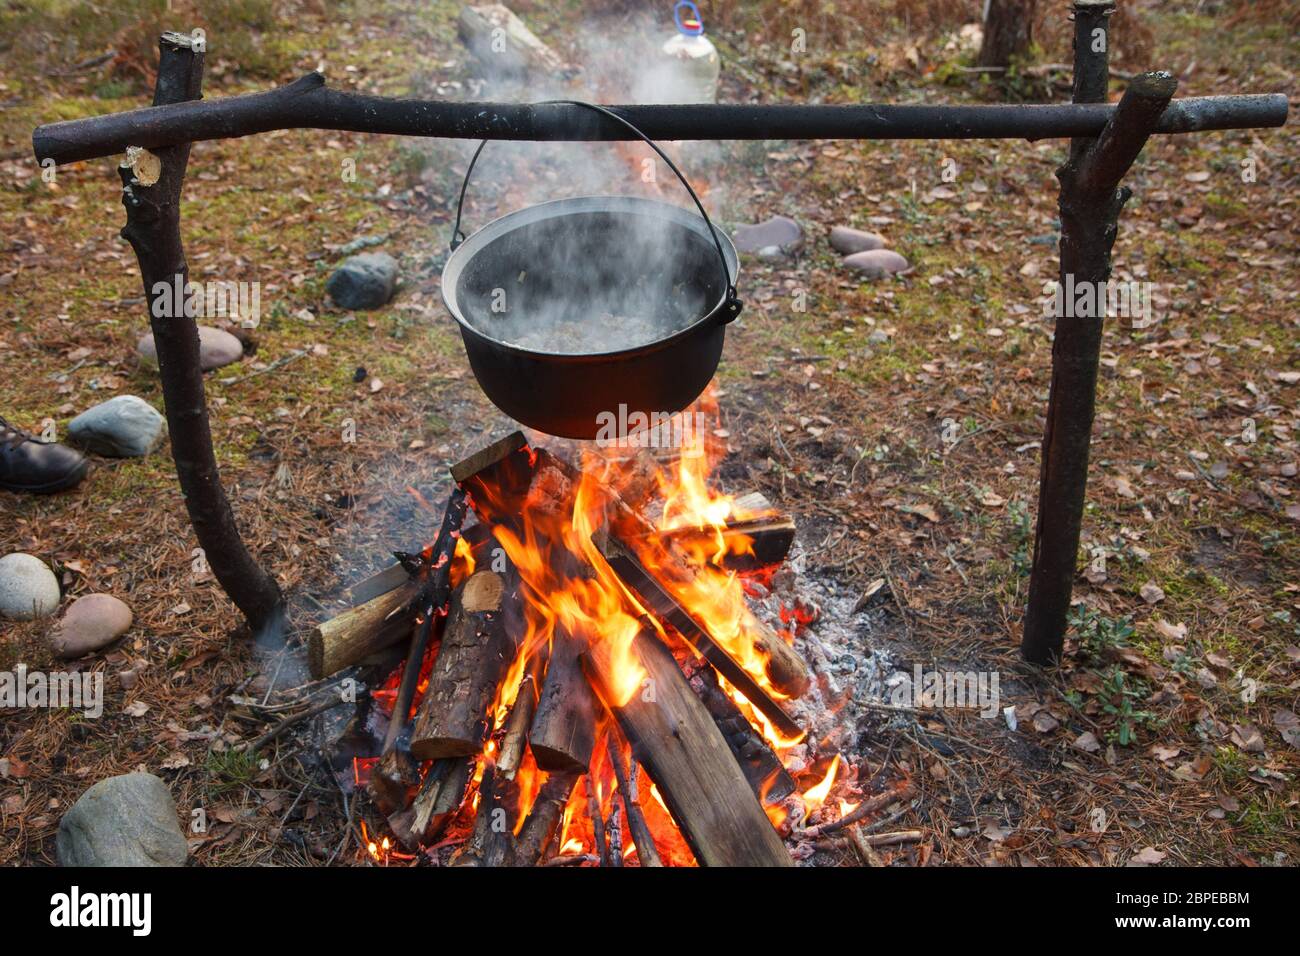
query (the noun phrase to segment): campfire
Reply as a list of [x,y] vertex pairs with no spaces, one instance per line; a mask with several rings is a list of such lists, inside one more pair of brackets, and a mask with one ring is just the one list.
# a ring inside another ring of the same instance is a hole
[[365,784],[388,828],[368,831],[370,855],[386,861],[452,846],[453,865],[791,865],[779,831],[793,807],[800,815],[820,807],[831,787],[839,759],[796,782],[781,758],[805,736],[788,705],[810,687],[808,668],[791,646],[792,634],[765,625],[748,607],[746,590],[761,589],[781,564],[794,539],[794,524],[757,493],[733,497],[709,487],[709,469],[718,452],[701,439],[681,449],[583,449],[575,461],[529,443],[516,431],[452,467],[455,484],[434,543],[353,590],[357,605],[314,629],[309,651],[316,676],[330,675],[388,646],[410,642],[405,661],[373,695],[390,720],[381,753],[355,761],[356,782]]

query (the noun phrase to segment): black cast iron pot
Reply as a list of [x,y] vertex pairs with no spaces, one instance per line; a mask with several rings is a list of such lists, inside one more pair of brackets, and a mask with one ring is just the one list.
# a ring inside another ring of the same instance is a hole
[[722,351],[725,325],[741,312],[735,289],[737,254],[730,240],[713,227],[693,191],[698,213],[656,200],[631,197],[593,196],[547,202],[507,214],[460,241],[459,210],[452,254],[444,267],[441,286],[444,303],[459,325],[471,368],[488,399],[517,421],[548,434],[590,440],[606,433],[611,421],[624,423],[636,413],[665,416],[685,409],[701,394],[715,372]]

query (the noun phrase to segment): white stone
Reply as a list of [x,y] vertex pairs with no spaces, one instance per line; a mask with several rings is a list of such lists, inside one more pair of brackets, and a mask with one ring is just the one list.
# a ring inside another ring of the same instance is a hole
[[59,605],[61,594],[57,579],[47,564],[33,555],[17,552],[0,558],[0,616],[13,620],[32,620],[52,614]]

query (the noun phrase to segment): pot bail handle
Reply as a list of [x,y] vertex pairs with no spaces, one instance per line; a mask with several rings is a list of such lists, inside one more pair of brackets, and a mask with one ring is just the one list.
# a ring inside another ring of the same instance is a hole
[[[567,105],[583,107],[597,112],[617,122],[633,133],[656,153],[677,177],[687,191],[704,221],[714,242],[722,268],[727,294],[727,298],[720,312],[722,323],[729,323],[739,316],[743,308],[743,301],[738,296],[716,228],[711,221],[699,198],[682,172],[660,147],[629,121],[606,107],[580,100],[550,100],[533,105]],[[452,251],[458,248],[467,238],[461,227],[463,204],[472,172],[488,140],[480,141],[469,163],[458,199],[455,223],[449,245]]]

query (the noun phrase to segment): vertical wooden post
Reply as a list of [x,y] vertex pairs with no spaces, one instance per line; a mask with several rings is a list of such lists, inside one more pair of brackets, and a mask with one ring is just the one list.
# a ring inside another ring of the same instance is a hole
[[[1132,80],[1111,120],[1098,137],[1073,139],[1068,160],[1058,171],[1061,226],[1059,313],[1055,318],[1050,395],[1042,449],[1038,512],[1028,601],[1021,649],[1026,661],[1047,666],[1060,660],[1075,573],[1086,487],[1088,462],[1105,308],[1078,308],[1068,290],[1090,288],[1098,294],[1110,277],[1110,256],[1117,232],[1118,215],[1131,192],[1118,183],[1140,151],[1178,84],[1168,73],[1146,73]],[[1108,81],[1107,20],[1115,7],[1113,0],[1074,0],[1074,102],[1105,102]],[[1093,303],[1104,303],[1106,297],[1094,294]]]
[[[199,335],[194,317],[185,314],[183,299],[188,273],[179,226],[181,192],[191,146],[184,144],[155,150],[160,167],[156,182],[144,185],[130,165],[120,167],[127,222],[121,233],[136,252],[156,346],[172,453],[190,520],[209,567],[220,584],[258,633],[278,631],[283,621],[283,599],[277,583],[255,561],[243,543],[221,482],[213,448],[199,354]],[[153,106],[200,99],[204,56],[188,35],[168,32],[161,37],[159,64]]]

